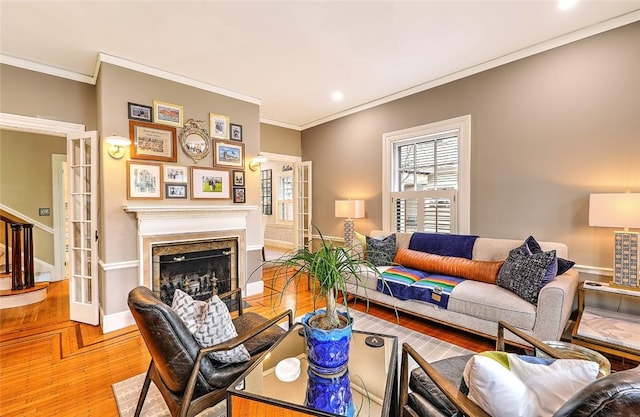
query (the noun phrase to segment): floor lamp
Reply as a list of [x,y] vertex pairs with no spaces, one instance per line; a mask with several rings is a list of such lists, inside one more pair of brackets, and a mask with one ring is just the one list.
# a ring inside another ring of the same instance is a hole
[[358,218],[363,218],[365,213],[364,208],[364,200],[335,200],[335,217],[340,218],[345,218],[344,223],[344,238],[345,246],[349,247],[352,246],[355,228],[353,219]]
[[640,268],[639,257],[639,240],[640,234],[636,232],[630,232],[628,228],[640,228],[640,193],[604,193],[602,194],[590,194],[589,215],[589,225],[604,227],[623,227],[625,231],[614,231],[615,246],[614,251],[614,263],[613,268],[614,272],[612,285],[635,289],[640,289],[638,272]]

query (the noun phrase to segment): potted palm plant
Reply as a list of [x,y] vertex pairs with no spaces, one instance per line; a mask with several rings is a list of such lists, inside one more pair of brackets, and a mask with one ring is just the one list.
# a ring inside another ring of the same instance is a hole
[[[363,285],[361,273],[365,268],[377,277],[382,276],[376,267],[364,258],[362,252],[349,247],[344,247],[324,238],[322,233],[316,228],[320,237],[319,245],[314,249],[310,245],[286,254],[275,260],[268,262],[276,267],[275,276],[285,276],[281,297],[288,286],[302,279],[310,279],[313,294],[314,311],[305,315],[302,320],[307,343],[307,351],[310,369],[319,374],[336,374],[346,369],[353,321],[349,313],[347,294],[347,281],[356,286]],[[326,299],[326,309],[317,310],[317,304],[322,299]],[[344,311],[338,310],[338,298],[341,294]]]

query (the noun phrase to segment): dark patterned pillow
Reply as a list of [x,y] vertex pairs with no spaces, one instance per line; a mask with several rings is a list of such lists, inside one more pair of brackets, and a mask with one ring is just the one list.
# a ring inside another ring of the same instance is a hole
[[366,259],[375,266],[386,266],[392,264],[396,253],[396,234],[392,234],[382,239],[372,238],[368,236],[366,238]]
[[[182,319],[202,347],[209,347],[231,339],[238,335],[226,305],[216,294],[206,302],[196,300],[179,289],[175,291],[172,307]],[[223,363],[231,363],[248,361],[251,357],[243,344],[233,349],[210,353],[211,358]]]
[[[557,268],[556,275],[561,275],[563,274],[575,265],[575,262],[558,257],[557,260]],[[525,243],[531,253],[538,253],[543,252],[539,244],[533,236],[529,236],[525,241]]]
[[497,285],[511,291],[526,301],[537,306],[538,297],[540,289],[540,285],[547,271],[556,257],[555,250],[547,252],[534,253],[530,254],[525,245],[523,245],[510,251],[509,254],[498,275],[497,281]]

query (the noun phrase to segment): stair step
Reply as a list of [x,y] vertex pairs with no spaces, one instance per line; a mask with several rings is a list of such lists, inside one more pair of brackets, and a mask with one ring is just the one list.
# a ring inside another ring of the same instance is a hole
[[45,282],[43,283],[36,283],[35,287],[21,290],[15,290],[7,289],[0,290],[0,309],[19,307],[43,301],[46,299],[48,290],[49,282]]

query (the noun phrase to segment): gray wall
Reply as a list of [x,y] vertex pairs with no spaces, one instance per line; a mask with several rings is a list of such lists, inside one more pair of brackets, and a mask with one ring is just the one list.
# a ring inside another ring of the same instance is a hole
[[96,130],[96,109],[95,86],[14,67],[8,65],[0,64],[0,112],[74,123],[84,124],[87,130]]
[[290,129],[268,124],[262,123],[260,125],[260,136],[261,138],[260,151],[265,152],[282,154],[296,156],[301,156],[302,152],[301,147],[301,131]]
[[[12,131],[0,130],[0,203],[51,228],[54,226],[55,208],[53,204],[52,181],[52,154],[59,154],[66,155],[66,138]],[[54,253],[54,236],[39,227],[33,227],[33,245],[35,258],[51,264],[55,264]],[[39,208],[50,208],[50,216],[39,216]],[[2,232],[2,241],[4,241],[4,232]]]
[[[185,121],[191,118],[204,121],[208,131],[209,112],[227,115],[232,123],[243,125],[243,141],[245,148],[245,164],[259,152],[260,144],[259,105],[253,104],[109,64],[102,64],[97,86],[98,118],[99,130],[105,137],[112,134],[128,136],[127,101],[151,106],[154,99],[176,104],[183,106]],[[137,258],[136,218],[134,214],[127,213],[122,209],[125,204],[140,205],[233,205],[231,200],[212,201],[172,200],[146,201],[134,200],[126,202],[126,161],[130,159],[129,154],[120,160],[111,159],[107,153],[107,145],[103,143],[101,159],[101,200],[100,204],[101,220],[101,233],[100,256],[105,264],[131,261]],[[129,310],[126,303],[128,291],[137,285],[137,268],[101,271],[101,305],[106,315]],[[245,176],[247,205],[259,205],[259,173],[245,169]],[[247,229],[247,245],[260,245],[259,218],[257,212]],[[179,149],[177,165],[211,167],[213,163],[212,152],[196,165]],[[246,271],[252,271],[259,259],[259,250],[256,254],[250,254]]]
[[601,267],[612,267],[613,229],[588,227],[588,200],[590,192],[640,192],[640,31],[640,23],[636,23],[589,38],[321,125],[302,131],[302,160],[313,160],[313,220],[326,235],[342,236],[342,221],[333,217],[334,200],[348,197],[366,199],[366,218],[356,220],[356,230],[367,232],[382,226],[381,189],[381,146],[383,133],[469,114],[472,118],[471,207],[471,232],[486,237],[525,238],[531,233],[538,239],[564,242],[569,245],[571,258],[579,264]]

